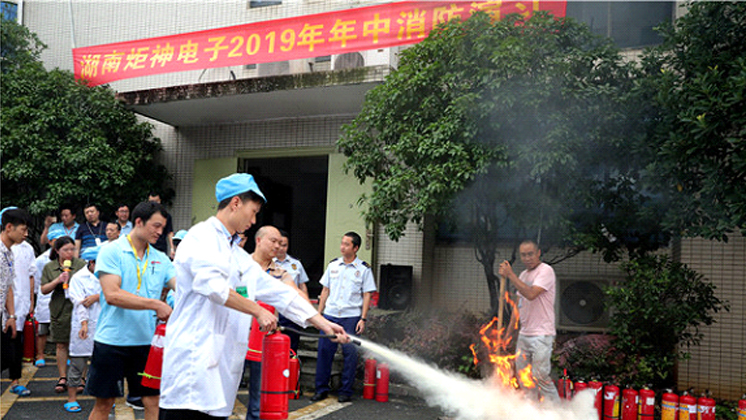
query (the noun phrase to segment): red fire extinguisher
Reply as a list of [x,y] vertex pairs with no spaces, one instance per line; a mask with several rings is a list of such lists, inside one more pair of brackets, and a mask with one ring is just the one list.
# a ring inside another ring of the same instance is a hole
[[375,395],[376,377],[376,363],[377,363],[375,359],[370,358],[365,361],[364,385],[363,392],[363,399],[374,399]]
[[738,420],[746,420],[746,394],[744,394],[738,402]]
[[687,392],[684,392],[680,398],[679,403],[679,420],[697,420],[697,401],[695,397],[691,395]]
[[621,404],[621,420],[637,420],[638,408],[637,406],[638,402],[638,392],[631,388],[627,388],[622,391]]
[[714,399],[710,398],[708,394],[704,394],[697,400],[698,412],[697,420],[715,420],[716,403]]
[[[246,357],[246,360],[261,362],[262,358],[262,350],[263,340],[268,333],[260,330],[260,326],[255,316],[252,321],[249,337],[248,349]],[[256,301],[260,306],[274,314],[276,309],[272,306],[260,301]]]
[[603,420],[603,385],[600,381],[594,380],[588,381],[588,385],[594,392],[594,406],[598,412],[598,416],[599,420]]
[[298,355],[290,348],[289,371],[289,389],[290,393],[288,395],[289,399],[300,399],[300,361]]
[[23,362],[33,362],[35,358],[35,332],[37,327],[37,323],[33,315],[34,314],[30,312],[24,324],[23,335]]
[[604,412],[603,410],[605,420],[618,419],[620,418],[620,391],[618,386],[614,385],[608,385],[604,387]]
[[376,375],[375,400],[379,402],[388,402],[389,384],[389,367],[387,363],[382,363],[377,366]]
[[157,325],[154,336],[152,340],[146,365],[144,372],[140,374],[144,377],[140,380],[142,385],[149,388],[158,389],[160,388],[160,384],[162,371],[163,355],[164,340],[166,329],[166,323],[161,323]]
[[289,360],[290,338],[286,335],[281,333],[267,334],[263,340],[262,359],[261,389],[260,406],[260,418],[267,420],[280,420],[288,418],[288,399],[287,395],[289,388],[290,364]]
[[563,374],[558,381],[557,387],[558,393],[560,398],[569,400],[572,396],[572,382],[567,374],[567,369],[563,369]]
[[669,388],[662,396],[661,416],[661,420],[678,420],[678,409],[679,399],[678,395],[674,393]]
[[655,409],[655,392],[651,390],[647,387],[645,387],[639,391],[638,420],[653,420],[653,417]]
[[586,389],[588,389],[588,384],[581,379],[577,381],[574,384],[573,396],[577,395],[580,391],[582,391]]

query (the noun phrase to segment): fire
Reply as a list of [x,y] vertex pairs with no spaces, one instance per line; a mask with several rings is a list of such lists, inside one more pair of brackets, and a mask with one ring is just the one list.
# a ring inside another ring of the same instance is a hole
[[[518,389],[520,384],[525,388],[534,388],[536,385],[534,381],[530,364],[525,368],[514,374],[515,361],[519,357],[526,357],[519,353],[511,354],[509,352],[512,346],[514,333],[518,330],[519,322],[518,308],[507,292],[505,292],[505,301],[512,309],[511,321],[505,326],[498,325],[498,317],[494,317],[490,322],[480,328],[481,341],[487,355],[489,363],[494,367],[494,378],[504,387]],[[474,357],[474,362],[477,366],[480,361],[476,344],[472,344],[470,348]]]

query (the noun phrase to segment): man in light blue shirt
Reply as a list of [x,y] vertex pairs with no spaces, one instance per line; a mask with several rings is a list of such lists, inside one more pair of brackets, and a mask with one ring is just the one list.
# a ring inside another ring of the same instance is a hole
[[116,398],[122,396],[122,380],[126,377],[130,395],[142,397],[146,420],[157,420],[159,390],[142,387],[140,373],[144,371],[157,320],[167,321],[172,310],[160,297],[164,288],[173,288],[175,281],[175,270],[169,258],[151,245],[161,234],[166,223],[166,211],[159,203],[145,202],[137,205],[133,212],[134,226],[131,232],[101,249],[97,259],[96,274],[102,286],[101,311],[94,339],[94,347],[87,386],[88,393],[96,397],[96,403],[88,420],[106,420]]
[[124,236],[130,233],[133,227],[133,223],[129,220],[130,214],[130,207],[126,204],[123,203],[119,204],[115,213],[117,219],[116,221],[120,227],[120,236]]
[[[371,269],[368,264],[357,257],[357,252],[361,244],[361,238],[356,232],[348,232],[342,238],[340,248],[341,256],[330,263],[320,281],[323,288],[319,298],[319,311],[326,319],[343,327],[348,334],[363,334],[371,295],[376,289]],[[319,401],[327,398],[330,389],[329,382],[334,355],[337,349],[337,344],[328,340],[320,340],[318,348],[317,370],[315,380],[316,392],[311,401]],[[343,344],[343,361],[342,382],[338,397],[339,402],[351,402],[357,362],[357,348],[351,344]]]

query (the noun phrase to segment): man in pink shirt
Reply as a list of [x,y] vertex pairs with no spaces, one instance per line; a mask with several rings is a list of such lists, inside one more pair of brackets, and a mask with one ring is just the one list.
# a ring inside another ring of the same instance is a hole
[[556,402],[560,399],[550,375],[551,369],[551,357],[556,334],[554,305],[556,286],[556,279],[554,271],[551,266],[541,262],[541,251],[535,241],[525,240],[519,247],[520,258],[526,269],[517,277],[509,262],[504,261],[500,264],[499,274],[509,279],[517,291],[519,298],[518,304],[520,316],[520,329],[517,347],[516,369],[519,371],[525,368],[528,364],[532,364],[532,373],[537,386],[532,392],[537,392],[544,399]]

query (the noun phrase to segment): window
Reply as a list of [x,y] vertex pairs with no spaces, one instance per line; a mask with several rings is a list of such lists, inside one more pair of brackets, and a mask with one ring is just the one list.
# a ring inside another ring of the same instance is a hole
[[10,20],[17,21],[18,5],[12,2],[6,1],[1,2],[2,15],[2,19],[6,20]]
[[250,0],[249,5],[250,8],[256,8],[270,6],[279,5],[283,4],[281,0]]
[[665,22],[671,22],[673,18],[675,3],[670,1],[658,2],[620,2],[616,1],[602,2],[583,2],[568,2],[566,15],[589,25],[592,31],[599,35],[611,37],[619,48],[632,48],[653,45],[661,43],[662,39],[654,28]]

